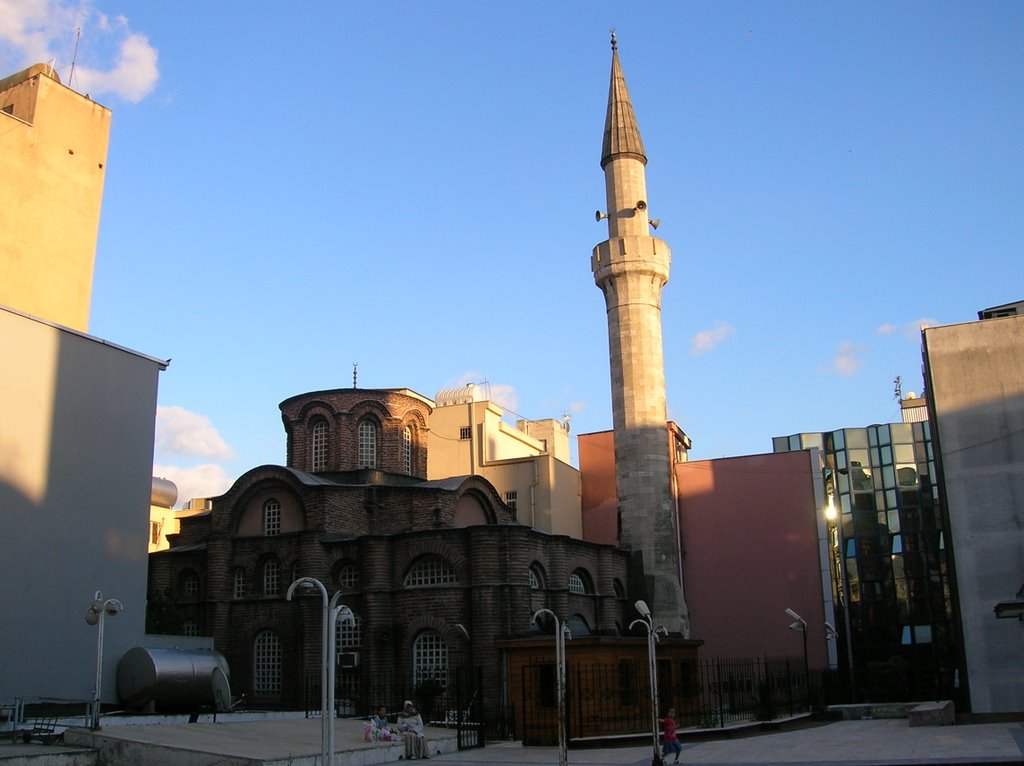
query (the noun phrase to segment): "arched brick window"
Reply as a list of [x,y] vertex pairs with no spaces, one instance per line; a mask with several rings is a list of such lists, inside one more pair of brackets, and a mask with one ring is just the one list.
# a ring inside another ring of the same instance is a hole
[[241,599],[245,597],[247,585],[246,574],[244,567],[236,567],[233,572],[233,599]]
[[326,421],[322,419],[317,419],[313,424],[311,429],[310,458],[311,471],[316,472],[327,470],[328,444],[328,427]]
[[436,680],[442,687],[446,687],[448,671],[448,648],[446,643],[438,632],[431,630],[425,630],[416,637],[412,647],[413,671],[413,681],[414,687],[427,680]]
[[402,434],[402,467],[405,474],[413,474],[413,431],[412,427],[408,425],[404,427]]
[[359,422],[357,432],[357,468],[377,468],[377,427],[375,422],[369,419],[364,419]]
[[404,581],[405,587],[429,586],[435,585],[450,584],[458,582],[457,575],[449,563],[439,556],[430,555],[419,558],[408,571]]
[[262,572],[262,587],[263,595],[268,596],[278,595],[280,588],[280,565],[277,559],[271,558],[264,561]]
[[265,536],[274,536],[280,534],[281,528],[281,515],[282,507],[278,500],[271,498],[264,503],[262,520],[263,532]]
[[273,631],[265,630],[257,634],[254,644],[254,690],[255,694],[272,695],[279,694],[281,689],[282,663],[282,652],[279,637]]

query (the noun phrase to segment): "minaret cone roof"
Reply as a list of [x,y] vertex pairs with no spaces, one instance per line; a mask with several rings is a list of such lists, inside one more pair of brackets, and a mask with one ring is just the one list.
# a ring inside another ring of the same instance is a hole
[[626,155],[634,157],[646,164],[647,159],[617,52],[617,41],[613,33],[612,40],[612,64],[608,103],[602,150],[601,166],[605,167],[615,156]]

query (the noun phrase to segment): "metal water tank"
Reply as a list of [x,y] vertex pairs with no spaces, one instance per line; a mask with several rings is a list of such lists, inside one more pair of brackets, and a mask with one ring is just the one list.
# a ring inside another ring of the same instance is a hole
[[230,691],[227,687],[229,672],[227,661],[218,651],[197,649],[189,650],[136,647],[126,652],[119,661],[116,680],[119,698],[126,707],[133,708],[151,707],[160,710],[193,710],[208,706],[218,710],[225,709],[225,704],[230,704]]

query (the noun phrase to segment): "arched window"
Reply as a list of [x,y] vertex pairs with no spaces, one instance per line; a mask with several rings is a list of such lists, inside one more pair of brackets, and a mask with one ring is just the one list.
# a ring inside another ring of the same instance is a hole
[[280,534],[281,528],[281,503],[275,499],[271,498],[264,503],[263,510],[263,532],[265,536],[274,536]]
[[591,635],[591,630],[585,618],[579,614],[574,614],[567,620],[567,624],[571,633],[574,638],[579,637]]
[[273,631],[267,630],[259,633],[256,637],[254,644],[254,693],[259,694],[275,695],[279,694],[281,689],[282,659],[281,645],[278,636]]
[[528,573],[529,583],[532,590],[536,590],[540,589],[540,581],[536,573],[532,567],[528,569]]
[[413,672],[413,686],[417,686],[424,681],[431,680],[437,681],[442,688],[446,688],[448,665],[448,648],[446,643],[438,632],[431,630],[427,630],[420,633],[416,638],[412,646]]
[[186,599],[198,599],[200,594],[201,584],[199,575],[193,571],[187,571],[184,575],[182,581],[182,591]]
[[365,419],[359,422],[358,429],[357,468],[376,468],[377,462],[377,425],[371,420]]
[[280,567],[279,562],[275,559],[271,558],[266,560],[263,565],[262,576],[263,595],[268,596],[278,595],[280,588]]
[[353,612],[350,616],[339,614],[336,624],[335,652],[339,653],[352,650],[357,649],[361,646],[361,618]]
[[408,571],[404,581],[405,587],[429,586],[454,583],[458,582],[456,574],[448,562],[439,556],[432,555],[422,557],[416,561]]
[[528,572],[530,587],[535,590],[539,590],[544,588],[546,579],[542,566],[537,562],[530,565]]
[[233,572],[233,599],[243,599],[246,595],[246,588],[247,584],[246,579],[246,570],[242,567],[236,567]]
[[310,450],[311,458],[310,464],[312,472],[324,471],[327,467],[327,443],[328,429],[326,421],[319,419],[312,425]]
[[360,581],[359,570],[357,566],[353,563],[345,563],[339,569],[337,575],[337,584],[342,591],[348,592],[358,590]]
[[617,577],[613,581],[613,587],[614,593],[616,598],[620,599],[624,599],[626,595],[624,587],[621,581]]
[[405,426],[402,433],[402,460],[403,472],[407,474],[412,474],[413,470],[413,463],[412,458],[413,448],[413,432],[411,426]]
[[193,620],[187,620],[183,623],[182,630],[182,635],[191,637],[195,637],[199,636],[199,625],[197,621]]
[[588,594],[592,592],[589,575],[583,569],[577,569],[569,576],[569,592],[575,594]]

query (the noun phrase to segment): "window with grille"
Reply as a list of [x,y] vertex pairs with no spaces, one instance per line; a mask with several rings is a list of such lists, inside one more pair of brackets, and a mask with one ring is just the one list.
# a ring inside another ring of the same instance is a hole
[[438,556],[429,556],[420,559],[411,567],[405,578],[404,585],[408,587],[448,584],[457,582],[456,574],[447,561]]
[[199,636],[199,624],[194,620],[187,620],[183,623],[182,630],[182,635],[190,637],[195,637]]
[[151,545],[158,545],[160,542],[162,527],[162,523],[150,521],[151,535]]
[[313,426],[311,436],[311,467],[314,472],[326,470],[327,464],[327,434],[328,430],[326,421],[318,420]]
[[194,572],[189,572],[185,574],[183,581],[183,590],[185,597],[192,599],[198,598],[200,593],[200,579],[198,574]]
[[540,579],[537,573],[533,567],[528,568],[528,574],[529,582],[531,589],[536,590],[541,589]]
[[278,636],[272,631],[262,631],[256,636],[254,648],[254,693],[259,694],[279,694],[281,689],[282,657],[281,646]]
[[517,508],[517,492],[518,491],[514,490],[504,492],[504,501],[507,506],[509,506],[514,512]]
[[587,594],[588,590],[585,577],[579,570],[572,572],[569,578],[569,592],[576,594]]
[[353,591],[358,589],[360,580],[359,569],[355,564],[349,563],[344,565],[338,570],[337,579],[337,583],[341,590],[346,591]]
[[412,474],[413,471],[412,450],[413,435],[411,426],[407,426],[403,429],[402,436],[402,462],[404,474]]
[[413,683],[414,687],[427,680],[436,680],[443,688],[446,687],[448,666],[448,647],[441,635],[435,631],[427,630],[419,634],[415,640],[412,648],[413,662]]
[[263,531],[265,536],[274,536],[279,534],[281,530],[281,503],[275,499],[270,499],[265,502],[263,509]]
[[267,596],[278,595],[280,588],[280,567],[279,562],[275,559],[268,559],[263,566],[263,594]]
[[359,423],[357,435],[358,439],[357,454],[358,468],[375,468],[377,464],[377,429],[375,424],[370,420],[363,420]]
[[359,648],[361,645],[361,618],[353,612],[351,616],[339,614],[336,624],[335,654],[350,650]]
[[472,431],[471,427],[468,426],[460,428],[460,434],[459,436],[460,440],[470,440],[471,438]]
[[246,594],[246,570],[242,567],[235,567],[233,574],[233,598],[238,599],[244,598]]

